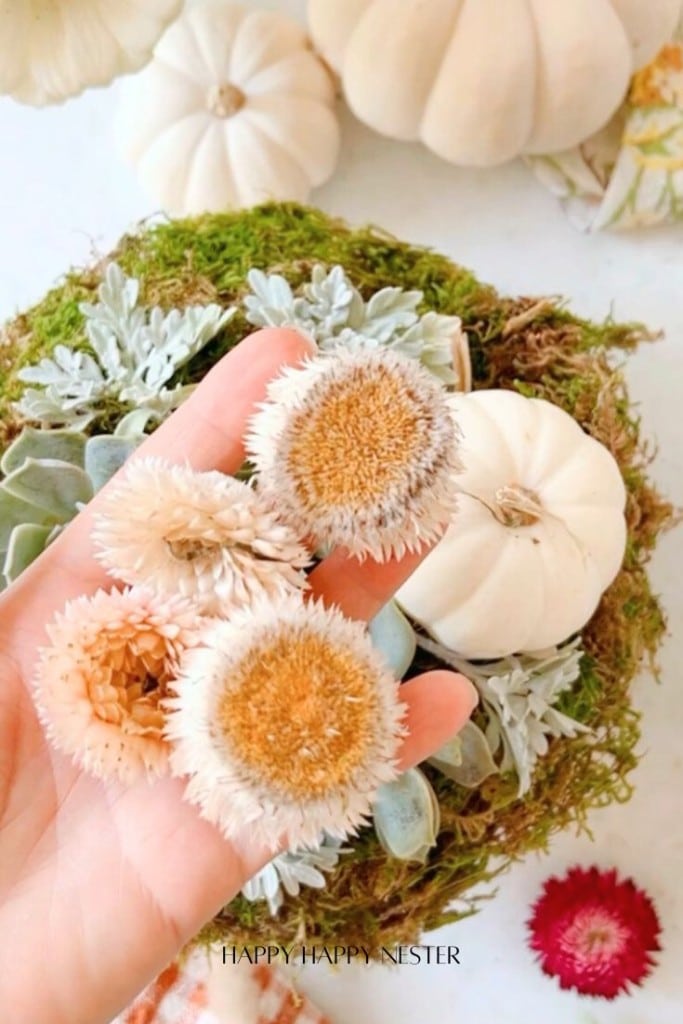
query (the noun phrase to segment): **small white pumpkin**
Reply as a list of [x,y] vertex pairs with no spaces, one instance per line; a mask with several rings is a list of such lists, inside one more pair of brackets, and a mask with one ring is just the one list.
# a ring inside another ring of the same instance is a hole
[[149,60],[155,44],[182,6],[182,0],[0,0],[0,91],[28,104],[43,105],[62,101],[89,86],[104,85],[120,74],[139,69]]
[[271,199],[305,201],[312,187],[322,184],[332,173],[339,153],[339,126],[333,107],[335,97],[330,73],[311,51],[305,32],[293,21],[278,13],[252,10],[219,0],[207,0],[189,7],[158,44],[153,61],[140,75],[126,84],[117,123],[123,155],[136,166],[144,188],[170,213],[183,215],[241,207]]
[[522,651],[538,651],[559,643],[584,626],[621,566],[626,541],[625,488],[616,460],[605,447],[585,433],[573,418],[552,403],[503,390],[488,390],[450,396],[451,409],[463,433],[461,456],[465,469],[459,476],[459,505],[448,531],[396,596],[400,606],[440,642],[467,658],[496,658]]
[[315,44],[341,78],[348,103],[360,119],[380,133],[403,140],[421,140],[440,156],[456,164],[482,166],[500,163],[523,153],[547,153],[575,146],[603,126],[621,103],[633,71],[648,62],[671,35],[681,14],[681,0],[308,0],[309,22]]

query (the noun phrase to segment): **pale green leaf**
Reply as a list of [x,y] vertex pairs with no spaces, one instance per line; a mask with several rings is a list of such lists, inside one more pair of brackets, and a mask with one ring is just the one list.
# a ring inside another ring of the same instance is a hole
[[142,438],[134,439],[121,436],[103,435],[93,436],[88,440],[85,451],[85,468],[95,492],[105,485],[111,478],[123,465],[128,458],[136,449]]
[[3,574],[7,584],[11,583],[42,553],[53,530],[52,526],[46,526],[24,523],[14,528],[10,536],[9,547],[4,561]]
[[86,504],[93,496],[93,489],[87,473],[81,468],[53,460],[36,460],[29,458],[3,481],[2,490],[37,510],[42,510],[37,515],[29,515],[20,521],[64,523],[72,519],[81,503]]
[[446,777],[467,788],[476,788],[489,776],[499,771],[490,751],[486,737],[476,724],[470,721],[466,723],[456,738],[439,749],[428,762],[441,771]]
[[369,624],[369,633],[373,644],[384,656],[396,679],[401,679],[411,664],[415,654],[416,646],[416,638],[413,628],[394,601],[390,601],[380,611]]
[[425,775],[417,767],[408,770],[392,782],[380,787],[373,808],[374,825],[380,843],[389,854],[401,860],[424,862],[430,849],[435,845],[440,825],[440,815],[438,801]]
[[9,475],[22,465],[27,458],[56,460],[83,467],[84,463],[85,436],[69,430],[42,430],[31,427],[25,427],[20,435],[6,450],[0,462],[0,468],[4,475]]

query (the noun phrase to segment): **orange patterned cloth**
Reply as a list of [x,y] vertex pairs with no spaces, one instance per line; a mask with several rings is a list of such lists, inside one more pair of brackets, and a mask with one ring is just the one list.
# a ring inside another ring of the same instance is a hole
[[[176,964],[172,964],[139,996],[131,1007],[116,1019],[112,1024],[243,1024],[216,1015],[210,1006],[206,984],[196,971],[182,969]],[[257,1010],[252,1024],[332,1024],[306,997],[297,992],[282,970],[263,965],[251,967],[253,979],[258,987]]]

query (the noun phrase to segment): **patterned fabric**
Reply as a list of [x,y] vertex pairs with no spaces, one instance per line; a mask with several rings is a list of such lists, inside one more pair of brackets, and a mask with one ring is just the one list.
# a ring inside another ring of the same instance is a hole
[[[136,1000],[132,1006],[111,1024],[247,1024],[242,1013],[233,1020],[217,1015],[211,1007],[201,968],[195,963],[183,969],[173,963]],[[332,1024],[306,997],[297,992],[283,971],[264,965],[258,965],[250,969],[256,992],[255,1014],[248,1024]]]
[[308,1000],[294,989],[282,971],[265,966],[256,966],[253,970],[261,992],[259,1003],[260,1016],[255,1024],[330,1024],[329,1019],[323,1016]]
[[528,162],[539,179],[562,200],[572,221],[587,231],[608,228],[624,229],[683,220],[683,42],[673,41],[662,49],[656,59],[634,77],[627,103],[607,127],[575,149],[555,155],[529,158]]

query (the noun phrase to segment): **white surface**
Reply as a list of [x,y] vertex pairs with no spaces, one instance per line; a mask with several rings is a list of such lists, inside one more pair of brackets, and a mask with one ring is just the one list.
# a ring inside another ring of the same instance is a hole
[[[462,967],[353,968],[332,974],[319,967],[305,969],[304,982],[337,1024],[448,1024],[547,1024],[679,1024],[683,1016],[683,820],[682,777],[683,693],[679,667],[683,658],[683,529],[662,540],[651,573],[668,611],[671,636],[661,656],[662,685],[644,678],[635,686],[635,700],[644,713],[643,760],[633,778],[638,790],[631,803],[595,813],[590,820],[595,838],[563,836],[554,841],[550,857],[528,859],[501,880],[498,895],[478,916],[429,939],[461,947]],[[313,198],[325,209],[355,222],[372,221],[408,240],[429,244],[467,265],[503,291],[528,294],[561,293],[571,297],[573,310],[588,316],[643,320],[666,331],[665,341],[643,349],[628,362],[632,396],[640,401],[645,433],[658,439],[662,451],[651,473],[673,500],[683,506],[682,404],[683,394],[683,253],[680,229],[629,235],[582,236],[569,226],[555,203],[519,165],[485,173],[456,171],[417,148],[385,142],[345,117],[343,157],[336,179]],[[37,299],[69,265],[87,263],[94,252],[104,253],[131,224],[153,211],[113,151],[110,128],[116,97],[116,88],[87,95],[60,108],[38,112],[0,101],[0,179],[2,200],[0,246],[0,313],[3,317]],[[656,900],[664,926],[663,949],[657,971],[637,995],[608,1004],[563,993],[540,973],[525,945],[524,920],[544,878],[574,863],[614,865],[644,886]]]

